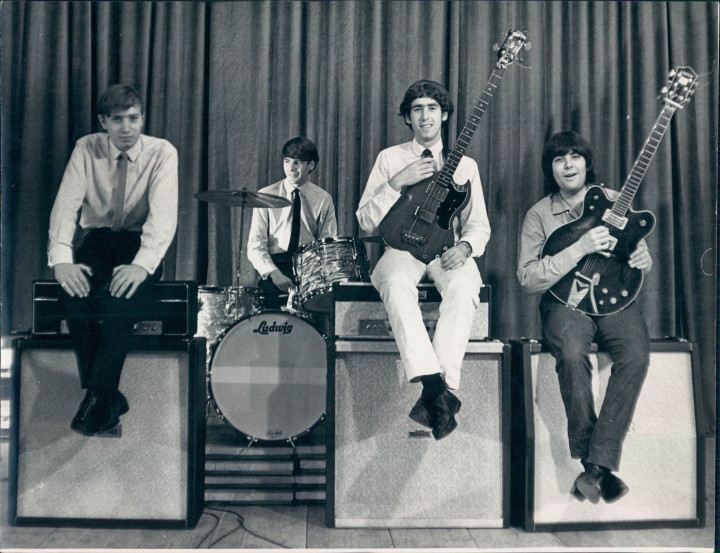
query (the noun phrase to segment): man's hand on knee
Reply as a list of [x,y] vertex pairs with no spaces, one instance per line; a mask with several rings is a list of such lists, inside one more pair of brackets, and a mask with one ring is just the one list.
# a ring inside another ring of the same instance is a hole
[[140,285],[146,280],[149,275],[145,269],[137,265],[130,264],[128,265],[121,265],[114,268],[109,290],[113,297],[122,297],[131,298],[137,290]]
[[55,278],[66,293],[73,297],[85,297],[89,294],[90,288],[88,277],[92,275],[92,269],[88,266],[83,264],[61,263],[53,266]]

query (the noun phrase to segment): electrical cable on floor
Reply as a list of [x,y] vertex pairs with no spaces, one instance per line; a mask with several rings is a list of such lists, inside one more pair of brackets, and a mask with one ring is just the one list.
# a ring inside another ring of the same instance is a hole
[[206,515],[211,517],[215,519],[215,524],[203,537],[198,543],[195,547],[195,549],[199,549],[208,537],[212,535],[212,534],[218,527],[220,523],[219,517],[213,513],[203,512],[201,516]]
[[239,526],[226,534],[215,540],[208,546],[211,548],[221,540],[224,539],[241,528],[250,535],[276,546],[285,549],[289,549],[289,547],[283,544],[274,541],[257,533],[245,526],[244,521],[244,517],[240,514],[233,510],[218,506],[212,506],[212,504],[207,503],[204,508],[228,513],[234,515]]

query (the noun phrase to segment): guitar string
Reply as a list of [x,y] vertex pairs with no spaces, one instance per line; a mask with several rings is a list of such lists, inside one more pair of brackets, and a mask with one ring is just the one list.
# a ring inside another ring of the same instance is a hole
[[[624,217],[654,157],[661,142],[665,135],[671,119],[677,108],[665,105],[658,116],[652,130],[645,141],[621,192],[620,197],[613,204],[612,213],[619,217]],[[589,280],[600,264],[605,261],[605,257],[599,254],[591,254],[587,258],[580,272]],[[611,223],[605,222],[604,226],[610,230],[615,227]],[[649,152],[651,154],[647,162],[642,158]],[[660,137],[654,139],[654,135],[659,131]],[[641,162],[645,164],[645,168],[641,166]],[[617,210],[618,205],[623,209]],[[653,138],[656,143],[652,144]],[[663,122],[664,118],[668,122]],[[626,194],[628,190],[632,192]]]
[[[488,81],[470,115],[446,161],[435,179],[432,180],[427,189],[425,198],[420,208],[424,211],[430,211],[437,215],[437,210],[447,196],[442,201],[438,201],[435,195],[440,188],[448,190],[452,185],[454,173],[479,125],[480,121],[486,112],[486,109],[493,97],[489,87],[496,89],[500,83],[496,84],[491,83],[494,77],[501,81],[503,70],[493,69]],[[410,233],[414,230],[416,224],[420,219],[416,214],[409,228]],[[454,158],[459,150],[458,143],[462,146],[462,153],[456,161]],[[470,134],[466,140],[467,144],[463,145],[461,140],[466,134]],[[471,133],[466,133],[472,121],[474,126]],[[482,106],[484,95],[490,96],[488,100],[484,101],[485,107]],[[476,110],[480,112],[479,117],[475,115]],[[450,185],[445,181],[450,180]],[[473,122],[475,116],[477,121]],[[442,185],[437,183],[442,181]]]

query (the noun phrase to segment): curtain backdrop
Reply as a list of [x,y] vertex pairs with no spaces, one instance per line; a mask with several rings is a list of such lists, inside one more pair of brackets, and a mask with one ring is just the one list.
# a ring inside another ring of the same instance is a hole
[[[496,48],[511,27],[527,31],[532,48],[508,69],[466,154],[478,161],[492,229],[491,241],[479,264],[485,282],[492,286],[492,324],[496,338],[540,337],[538,299],[523,295],[515,277],[520,229],[525,211],[545,193],[539,162],[544,142],[552,133],[569,128],[580,132],[595,145],[598,177],[613,188],[621,187],[663,104],[657,98],[671,67],[689,64],[702,76],[691,103],[677,112],[632,205],[655,212],[659,223],[648,240],[656,263],[638,298],[654,337],[677,336],[699,343],[707,424],[714,428],[716,286],[716,223],[718,83],[718,5],[714,2],[399,2],[363,1],[313,2],[16,2],[2,3],[2,240],[3,334],[28,330],[31,320],[31,280],[51,277],[45,252],[50,209],[75,140],[98,129],[95,106],[99,94],[112,82],[133,83],[147,100],[145,133],[169,139],[180,155],[180,208],[177,236],[165,260],[165,279],[196,279],[200,284],[231,285],[239,264],[242,285],[254,286],[255,274],[243,253],[251,212],[246,211],[242,230],[240,209],[198,203],[193,194],[206,189],[257,189],[283,177],[280,150],[287,138],[308,135],[319,146],[320,162],[312,180],[330,192],[335,202],[340,236],[358,237],[359,230],[354,213],[378,151],[412,137],[397,112],[406,86],[420,78],[436,79],[448,88],[457,106],[445,139],[451,146],[485,85],[497,58]],[[372,259],[377,259],[379,246],[369,246]]]

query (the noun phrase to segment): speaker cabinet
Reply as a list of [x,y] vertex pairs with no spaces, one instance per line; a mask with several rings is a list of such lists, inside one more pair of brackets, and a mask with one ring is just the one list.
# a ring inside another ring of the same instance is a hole
[[[576,477],[583,470],[579,460],[571,459],[567,435],[567,420],[555,370],[555,359],[536,342],[524,341],[513,342],[513,433],[512,456],[513,470],[512,497],[513,523],[531,531],[671,527],[695,527],[704,525],[704,437],[699,376],[694,369],[697,365],[696,345],[687,342],[666,340],[651,342],[650,366],[624,446],[620,467],[616,474],[628,484],[631,493],[612,504],[581,502],[571,497],[570,490]],[[612,366],[609,354],[595,350],[591,355],[596,413],[600,411]]]
[[457,393],[462,402],[457,429],[445,439],[435,441],[429,430],[411,421],[407,415],[421,393],[421,386],[407,382],[395,343],[388,341],[337,341],[329,347],[327,412],[328,432],[326,508],[326,524],[331,527],[380,527],[403,528],[457,527],[462,528],[502,528],[509,524],[509,347],[499,342],[470,342],[462,365],[461,388]]
[[73,432],[69,425],[84,395],[80,388],[75,355],[67,337],[21,339],[15,341],[13,380],[14,394],[11,453],[11,520],[18,525],[160,527],[193,528],[203,510],[205,419],[204,415],[205,339],[135,338],[126,359],[119,386],[131,406],[114,433],[85,437]]

